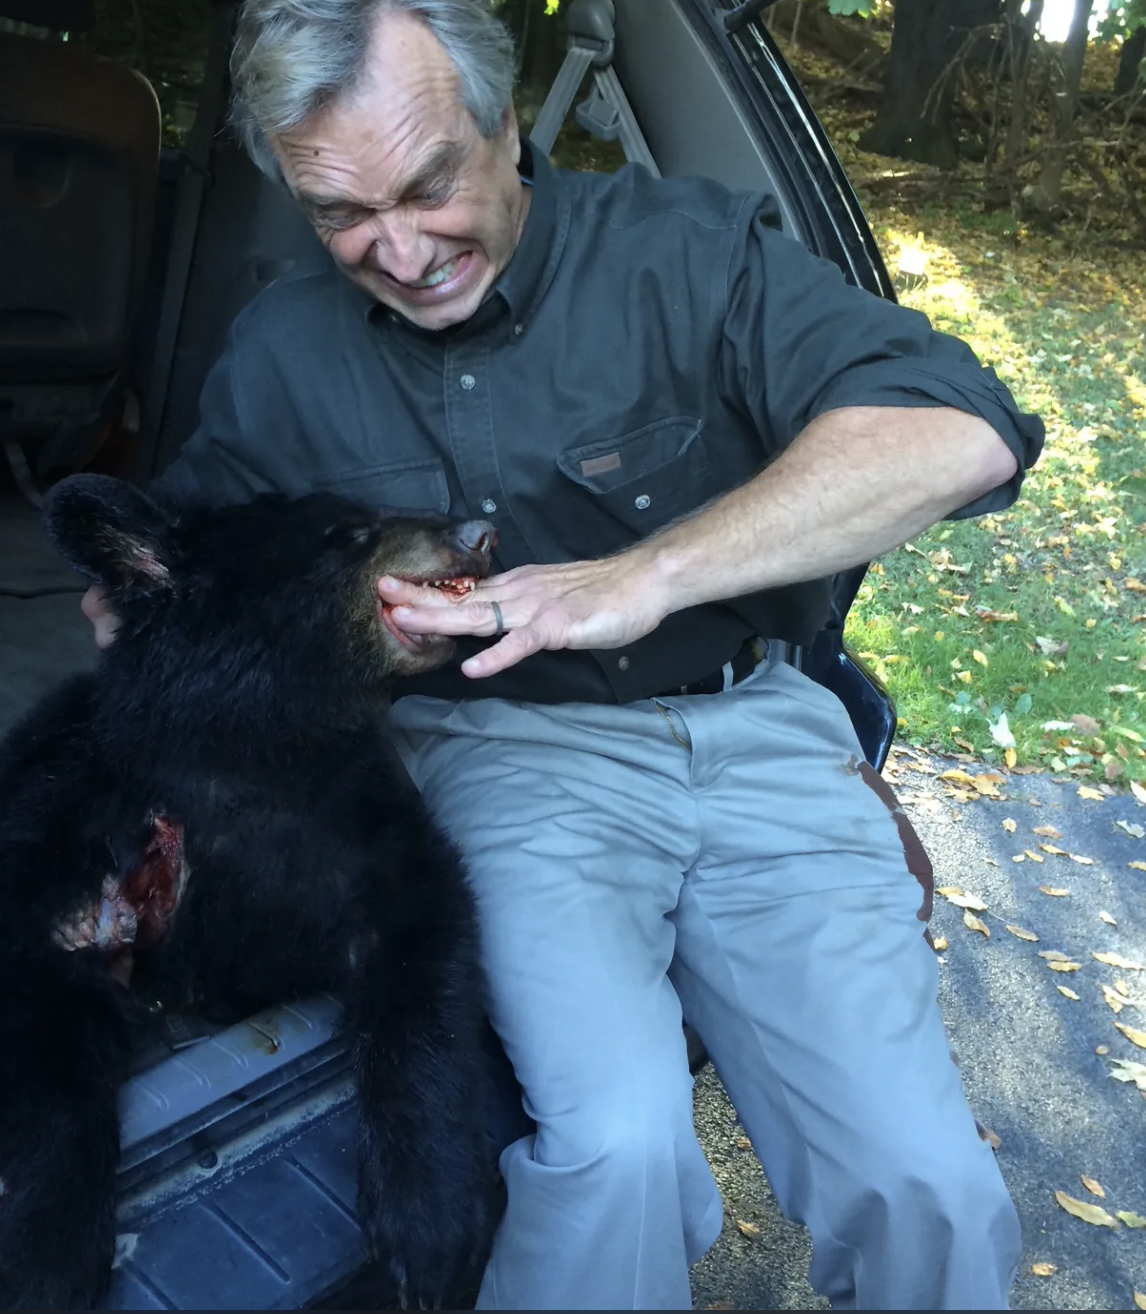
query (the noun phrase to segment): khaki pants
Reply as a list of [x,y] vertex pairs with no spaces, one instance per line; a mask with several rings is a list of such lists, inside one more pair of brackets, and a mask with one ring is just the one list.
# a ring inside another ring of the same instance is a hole
[[906,867],[893,818],[855,770],[860,748],[839,700],[787,665],[766,661],[748,680],[722,693],[613,706],[401,699],[390,714],[398,750],[432,810],[462,847],[479,903],[494,1023],[515,1068],[538,1132],[511,1145],[501,1157],[509,1200],[478,1306],[507,1309],[691,1309],[688,1268],[714,1241],[722,1225],[721,1199],[693,1131],[690,1080],[681,1030],[682,1009],[703,1039],[787,1216],[807,1224],[814,1242],[812,1285],[841,1309],[1004,1309],[1019,1252],[1019,1223],[989,1148],[980,1141],[949,1052],[937,1004],[937,968],[916,916],[921,891]]

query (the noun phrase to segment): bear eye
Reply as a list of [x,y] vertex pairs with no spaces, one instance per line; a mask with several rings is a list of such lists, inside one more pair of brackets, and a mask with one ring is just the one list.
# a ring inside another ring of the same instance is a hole
[[371,526],[363,525],[351,527],[342,522],[327,527],[325,531],[325,537],[330,538],[336,536],[356,546],[363,546],[370,540],[373,530]]

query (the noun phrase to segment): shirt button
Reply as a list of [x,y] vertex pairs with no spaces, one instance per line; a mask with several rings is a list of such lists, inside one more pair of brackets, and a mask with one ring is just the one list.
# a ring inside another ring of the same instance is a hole
[[488,515],[497,511],[497,504],[493,499],[487,498],[480,503],[482,512]]
[[515,336],[520,336],[524,331],[524,323],[518,323],[514,325],[513,332]]
[[646,510],[651,504],[651,499],[648,495],[642,494],[636,497],[634,505],[637,510]]
[[476,385],[476,381],[473,375],[468,373],[462,375],[460,379],[460,385],[464,390],[469,391],[473,389]]
[[630,666],[630,660],[628,656],[621,656],[618,660],[618,668],[623,671],[627,671]]

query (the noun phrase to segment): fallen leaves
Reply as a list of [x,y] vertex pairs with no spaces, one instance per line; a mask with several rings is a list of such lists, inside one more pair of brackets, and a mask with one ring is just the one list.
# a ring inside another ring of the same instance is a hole
[[1011,818],[1004,818],[1001,824],[1004,830],[1010,833],[1014,833],[1017,828],[1017,824],[1015,820]]
[[1135,1305],[1138,1309],[1146,1310],[1146,1294],[1134,1289],[1132,1294]]
[[1115,1215],[1127,1228],[1142,1230],[1146,1230],[1146,1218],[1132,1211],[1116,1211]]
[[1109,1227],[1117,1230],[1120,1226],[1118,1220],[1100,1206],[1077,1199],[1060,1190],[1055,1190],[1054,1195],[1061,1208],[1073,1216],[1092,1225]]
[[1064,834],[1052,825],[1044,825],[1033,828],[1033,833],[1040,836],[1053,839],[1062,839]]
[[1146,1064],[1132,1060],[1112,1059],[1111,1061],[1115,1066],[1110,1074],[1113,1079],[1122,1082],[1135,1084],[1140,1091],[1146,1092]]
[[1103,1187],[1094,1179],[1080,1174],[1080,1180],[1085,1188],[1092,1194],[1099,1198],[1105,1198],[1106,1193]]
[[1108,1005],[1116,1014],[1120,1013],[1126,1002],[1124,998],[1114,990],[1104,983],[1100,983],[1100,989],[1102,990],[1105,1001]]
[[1117,921],[1113,916],[1104,910],[1100,910],[1097,917],[1106,924],[1113,926],[1117,926]]
[[756,1225],[750,1222],[737,1219],[736,1225],[741,1234],[750,1239],[758,1238],[761,1234],[760,1228]]
[[1039,885],[1038,890],[1044,894],[1053,897],[1069,897],[1070,893],[1069,889]]
[[1055,988],[1064,996],[1075,1001],[1079,1001],[1080,997],[1075,991],[1063,985],[1059,985]]
[[1140,839],[1146,836],[1146,828],[1137,823],[1130,823],[1120,819],[1114,823],[1127,834],[1134,838]]
[[977,896],[965,892],[962,887],[954,886],[939,887],[936,891],[954,905],[961,908],[976,911],[987,911],[987,904]]
[[1142,1049],[1146,1049],[1146,1031],[1134,1028],[1120,1022],[1115,1021],[1114,1025],[1131,1043]]
[[989,939],[991,934],[989,927],[980,919],[968,910],[964,912],[963,922],[971,930],[979,932],[985,938]]
[[1030,942],[1038,942],[1039,938],[1035,933],[1013,924],[1005,924],[1005,929],[1011,934],[1022,940]]
[[1098,790],[1086,785],[1080,785],[1077,790],[1078,796],[1084,799],[1093,801],[1106,802],[1106,796]]
[[1091,951],[1091,955],[1095,960],[1108,965],[1132,971],[1139,971],[1146,970],[1146,964],[1139,963],[1125,958],[1120,954],[1113,952],[1099,952]]
[[1030,1270],[1033,1275],[1041,1277],[1047,1277],[1053,1275],[1057,1270],[1057,1266],[1052,1263],[1044,1261],[1039,1261],[1032,1264]]
[[1063,973],[1075,972],[1080,970],[1081,964],[1071,961],[1050,961],[1047,966],[1053,971]]

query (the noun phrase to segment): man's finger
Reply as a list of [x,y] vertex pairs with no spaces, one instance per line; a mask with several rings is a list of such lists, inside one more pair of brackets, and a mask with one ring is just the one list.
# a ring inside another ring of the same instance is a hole
[[491,602],[472,602],[448,603],[444,606],[395,606],[392,615],[395,625],[409,634],[437,634],[445,636],[463,636],[492,637],[497,633],[499,626]]
[[468,678],[482,678],[494,675],[515,665],[543,648],[540,637],[529,626],[520,629],[509,631],[498,643],[466,660],[459,668]]

